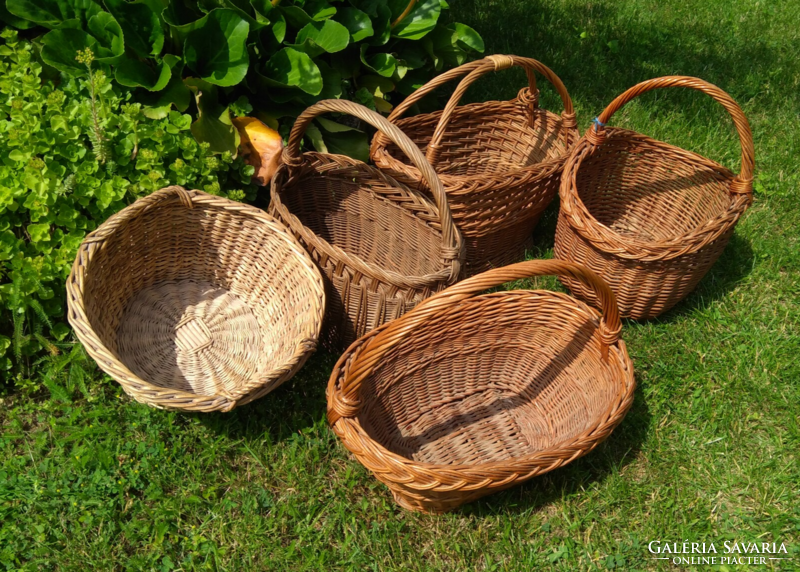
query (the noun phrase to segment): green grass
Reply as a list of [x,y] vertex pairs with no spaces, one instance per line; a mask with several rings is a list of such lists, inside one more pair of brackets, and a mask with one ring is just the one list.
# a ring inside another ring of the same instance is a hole
[[[596,451],[566,467],[443,516],[422,516],[397,509],[387,490],[347,456],[324,422],[324,390],[335,356],[317,354],[296,378],[265,398],[228,414],[191,415],[155,410],[132,402],[115,383],[99,378],[89,384],[88,398],[76,391],[70,404],[48,397],[48,392],[6,394],[0,409],[0,563],[10,569],[43,570],[528,570],[684,569],[648,558],[649,540],[704,542],[731,540],[787,543],[792,560],[766,566],[778,570],[800,569],[800,308],[800,194],[797,190],[800,143],[800,3],[740,0],[637,1],[467,0],[451,3],[453,16],[482,32],[489,52],[534,56],[554,68],[572,93],[582,130],[616,94],[643,79],[674,73],[701,76],[728,91],[748,113],[756,140],[757,198],[721,259],[692,296],[659,320],[626,324],[623,334],[635,363],[638,387],[632,409],[620,427]],[[613,121],[710,156],[738,169],[738,150],[732,126],[720,109],[699,93],[670,90],[644,96],[625,108]],[[469,98],[510,97],[521,87],[522,73],[507,71],[478,83]],[[553,205],[537,231],[537,256],[551,255],[557,205]],[[543,84],[543,105],[558,110],[558,98]]]

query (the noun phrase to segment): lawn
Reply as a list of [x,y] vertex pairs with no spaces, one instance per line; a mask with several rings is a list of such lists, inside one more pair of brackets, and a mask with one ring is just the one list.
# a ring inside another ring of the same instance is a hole
[[[396,508],[387,489],[347,455],[325,422],[325,386],[336,356],[318,353],[293,380],[261,400],[227,414],[186,414],[156,410],[131,401],[117,384],[99,375],[85,382],[89,391],[55,399],[46,389],[36,392],[6,391],[0,405],[0,564],[11,570],[526,570],[685,569],[651,557],[647,542],[784,542],[791,558],[758,569],[800,570],[800,240],[800,180],[796,167],[800,152],[800,3],[744,0],[688,0],[668,3],[651,0],[464,0],[451,3],[452,17],[480,31],[489,53],[511,53],[538,58],[556,71],[572,94],[582,131],[615,95],[641,80],[668,74],[697,75],[722,87],[740,103],[750,120],[756,142],[756,199],[718,263],[690,297],[662,318],[645,323],[626,322],[623,333],[636,368],[638,387],[631,412],[609,439],[588,456],[528,483],[441,516],[416,515]],[[697,92],[670,90],[644,95],[615,116],[613,122],[699,152],[738,170],[739,151],[731,122],[719,107]],[[510,70],[477,83],[470,99],[511,98],[522,85],[523,73]],[[534,257],[551,257],[557,204],[553,204],[537,230]],[[560,110],[555,91],[542,84],[543,106]]]

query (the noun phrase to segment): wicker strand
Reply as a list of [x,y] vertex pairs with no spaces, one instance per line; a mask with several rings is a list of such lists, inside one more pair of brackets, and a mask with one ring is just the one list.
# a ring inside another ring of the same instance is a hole
[[[395,499],[404,509],[440,513],[567,464],[595,448],[620,422],[632,404],[635,385],[633,368],[624,343],[610,332],[619,332],[619,320],[611,290],[589,270],[558,261],[531,261],[479,275],[453,286],[420,304],[416,309],[355,341],[338,361],[327,385],[328,419],[336,435],[355,458],[391,489]],[[604,299],[607,313],[601,316],[586,305],[565,295],[546,291],[506,291],[480,295],[485,289],[506,281],[551,272],[572,274],[588,281]],[[597,345],[598,339],[609,351],[605,359]]]
[[[721,254],[737,222],[752,200],[752,177],[754,166],[754,148],[749,124],[741,109],[731,97],[719,88],[698,78],[679,76],[668,76],[643,82],[631,88],[611,102],[578,143],[566,163],[561,183],[561,210],[557,227],[555,250],[557,257],[586,265],[602,276],[612,287],[617,295],[622,315],[639,319],[654,317],[674,306],[694,288]],[[650,90],[668,87],[683,87],[697,90],[710,96],[729,112],[737,131],[741,148],[741,167],[738,176],[712,160],[628,130],[606,126],[616,112],[635,97]],[[596,301],[594,295],[569,277],[562,277],[574,294],[590,302]]]

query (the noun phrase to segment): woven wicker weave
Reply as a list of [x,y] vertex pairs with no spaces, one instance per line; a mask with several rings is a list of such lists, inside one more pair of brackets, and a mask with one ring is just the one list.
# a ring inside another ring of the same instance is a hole
[[[542,212],[555,196],[568,150],[578,137],[572,103],[564,85],[550,69],[536,60],[514,56],[495,55],[448,71],[417,90],[395,109],[389,117],[418,145],[426,150],[428,160],[435,168],[444,186],[456,224],[463,234],[467,248],[464,277],[520,260],[532,245],[532,232]],[[512,101],[495,101],[459,106],[458,102],[471,84],[486,73],[518,65],[526,70],[529,82]],[[371,156],[377,165],[400,181],[414,188],[422,187],[419,169],[407,163],[399,150],[384,134],[378,133],[372,141]],[[415,103],[441,85],[465,74],[443,111],[401,119],[402,115]],[[534,72],[540,73],[555,85],[565,109],[560,117],[539,107]]]
[[119,382],[125,391],[137,400],[158,407],[198,411],[226,411],[260,397],[292,377],[316,348],[324,311],[324,288],[321,276],[307,253],[283,225],[259,209],[196,191],[171,186],[145,197],[113,216],[86,237],[79,250],[67,284],[69,318],[78,338],[104,371]]
[[[560,190],[561,206],[555,242],[555,257],[586,265],[604,278],[616,294],[622,316],[638,319],[655,317],[672,307],[694,289],[725,248],[739,218],[751,203],[754,148],[749,124],[741,109],[729,95],[705,81],[693,77],[671,76],[642,82],[614,100],[598,118],[598,122],[578,143],[566,164]],[[673,86],[693,88],[711,96],[729,112],[737,129],[742,149],[741,170],[738,175],[709,159],[625,129],[604,127],[616,111],[636,96],[653,89]],[[585,300],[596,303],[593,293],[574,279],[562,277],[572,292]]]
[[[635,385],[633,369],[624,342],[619,339],[620,323],[613,293],[594,273],[566,261],[527,261],[487,272],[460,283],[421,303],[415,310],[356,341],[339,360],[330,379],[327,393],[329,422],[347,449],[392,490],[396,501],[404,508],[426,512],[441,512],[557,468],[594,449],[624,417],[632,402]],[[515,279],[547,274],[568,275],[591,286],[603,302],[603,316],[582,302],[565,295],[547,291],[505,291],[480,295],[483,290]]]
[[[328,298],[323,340],[331,348],[339,348],[383,323],[399,316],[419,302],[457,279],[463,257],[463,241],[453,222],[440,182],[420,151],[400,130],[378,114],[351,102],[340,100],[326,100],[313,105],[298,117],[283,155],[283,164],[275,174],[271,187],[271,212],[291,228],[321,268],[326,279]],[[424,173],[438,207],[416,191],[411,190],[375,168],[345,156],[299,151],[300,140],[313,118],[327,112],[349,113],[386,132]]]

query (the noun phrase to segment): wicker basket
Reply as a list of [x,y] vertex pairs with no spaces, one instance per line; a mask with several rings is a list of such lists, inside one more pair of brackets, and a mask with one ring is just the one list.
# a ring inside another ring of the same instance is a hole
[[[521,260],[532,245],[532,232],[543,211],[555,196],[569,148],[578,138],[572,102],[561,80],[548,68],[536,60],[514,56],[495,55],[448,71],[412,93],[389,117],[418,145],[426,150],[428,160],[434,166],[445,189],[455,222],[464,236],[467,252],[463,274],[467,276]],[[459,106],[458,102],[471,84],[486,73],[511,67],[519,66],[525,69],[529,83],[512,101],[494,101]],[[377,166],[412,188],[421,187],[420,171],[407,163],[399,149],[381,132],[372,141],[371,155]],[[465,74],[443,111],[399,119],[411,106],[439,86]],[[555,86],[563,102],[564,110],[561,116],[539,108],[534,72],[540,73]]]
[[[717,87],[697,78],[669,76],[643,82],[626,91],[609,105],[577,145],[566,164],[560,190],[561,204],[555,243],[555,257],[586,265],[604,278],[616,294],[622,316],[638,319],[655,317],[671,308],[692,290],[712,266],[726,246],[740,217],[752,201],[753,143],[749,124],[741,109],[731,97]],[[737,175],[714,161],[629,130],[604,126],[621,107],[641,93],[664,87],[689,87],[709,95],[724,106],[733,118],[742,147],[741,172]],[[591,291],[571,277],[562,278],[575,295],[596,305],[597,300]]]
[[[453,222],[440,182],[420,151],[400,130],[378,114],[352,102],[340,100],[324,100],[310,107],[298,117],[283,155],[283,163],[274,176],[271,187],[271,212],[291,229],[318,263],[326,279],[328,301],[322,341],[330,348],[339,349],[358,337],[407,311],[418,302],[457,280],[463,258],[463,241]],[[351,114],[383,131],[403,149],[424,174],[439,208],[419,193],[411,190],[375,168],[345,156],[312,152],[300,153],[299,147],[303,134],[313,118],[328,111]]]
[[[327,393],[329,422],[347,449],[393,491],[395,500],[406,509],[439,513],[557,468],[589,452],[608,435],[622,419],[632,403],[635,385],[633,369],[624,342],[619,339],[620,322],[612,291],[593,273],[569,262],[535,260],[493,270],[459,283],[419,305],[415,310],[356,341],[339,360],[330,379]],[[569,275],[593,288],[603,302],[603,316],[585,304],[560,292],[519,290],[478,295],[486,289],[515,279],[546,274]]]
[[260,397],[292,377],[316,348],[324,311],[324,286],[318,270],[302,247],[281,224],[259,209],[196,191],[170,186],[140,200],[113,216],[86,237],[79,250],[67,284],[69,319],[77,336],[102,369],[121,384],[124,390],[138,401],[158,407],[198,411],[226,411]]

